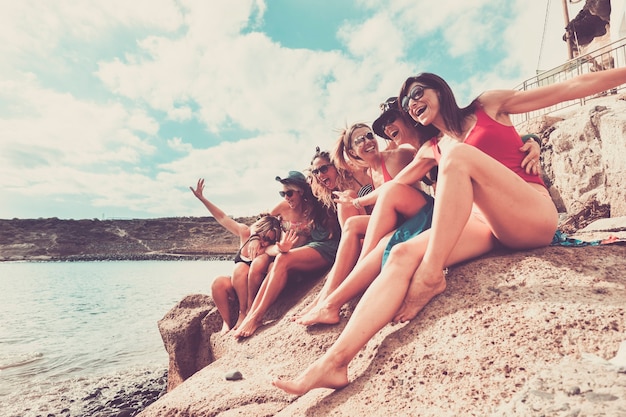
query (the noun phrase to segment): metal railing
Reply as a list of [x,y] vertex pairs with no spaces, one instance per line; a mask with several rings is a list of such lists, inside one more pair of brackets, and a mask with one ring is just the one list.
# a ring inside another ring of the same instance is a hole
[[[626,67],[626,37],[615,42],[606,45],[572,59],[559,66],[549,70],[538,72],[536,76],[525,81],[521,84],[515,87],[516,90],[527,90],[550,84],[561,82],[579,75],[611,68],[622,67]],[[559,110],[578,105],[584,105],[588,100],[602,96],[614,94],[626,88],[626,84],[619,87],[605,92],[598,95],[591,96],[581,99],[572,100],[560,103],[556,105],[531,112],[520,114],[511,115],[512,122],[516,125]]]

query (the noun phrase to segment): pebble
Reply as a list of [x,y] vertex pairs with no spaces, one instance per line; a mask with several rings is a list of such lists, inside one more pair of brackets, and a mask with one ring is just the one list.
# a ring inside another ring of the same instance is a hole
[[243,377],[242,373],[236,370],[232,370],[234,371],[230,371],[225,374],[225,379],[230,381],[241,380]]

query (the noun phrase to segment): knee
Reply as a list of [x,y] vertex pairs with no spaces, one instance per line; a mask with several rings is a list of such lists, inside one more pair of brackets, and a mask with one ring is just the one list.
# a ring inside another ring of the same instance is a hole
[[213,282],[211,287],[212,293],[221,292],[227,292],[232,286],[231,278],[228,276],[220,276],[216,278],[215,278]]
[[279,273],[285,272],[289,270],[291,262],[291,257],[289,253],[281,253],[277,255],[274,261],[272,268],[273,275]]
[[439,173],[442,174],[447,172],[468,170],[470,162],[470,157],[473,150],[471,146],[466,144],[460,144],[451,147],[441,158],[439,165]]
[[404,243],[399,243],[392,247],[389,253],[387,264],[394,263],[400,265],[414,264],[416,260],[421,261],[421,256],[412,249],[411,246],[403,242]]
[[351,236],[357,234],[359,229],[357,220],[355,217],[351,217],[347,219],[346,220],[342,229],[342,235],[349,235]]

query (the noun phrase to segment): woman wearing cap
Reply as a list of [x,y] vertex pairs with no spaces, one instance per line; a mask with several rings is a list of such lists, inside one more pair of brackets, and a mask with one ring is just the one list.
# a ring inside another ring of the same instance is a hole
[[[429,144],[439,165],[438,187],[431,229],[394,247],[384,268],[365,292],[337,341],[315,362],[294,380],[275,380],[274,385],[292,394],[302,394],[317,387],[340,388],[348,384],[348,364],[374,334],[391,321],[412,320],[431,299],[445,290],[446,283],[443,271],[446,266],[486,253],[497,243],[516,250],[546,246],[552,241],[558,222],[557,211],[540,177],[527,174],[520,166],[521,157],[518,151],[521,141],[508,115],[533,111],[569,100],[578,99],[610,89],[626,82],[626,67],[581,75],[565,81],[525,91],[497,90],[485,92],[464,108],[459,108],[448,84],[437,75],[425,73],[407,79],[401,88],[402,108],[422,126],[434,126],[443,133]],[[427,172],[427,166],[412,173],[418,177]]]
[[190,187],[191,191],[204,205],[218,222],[221,226],[240,238],[240,246],[234,259],[235,265],[232,276],[222,276],[215,278],[212,284],[212,297],[223,320],[222,334],[229,331],[233,322],[230,312],[230,304],[237,297],[239,308],[238,324],[243,320],[249,308],[249,280],[256,281],[265,276],[272,259],[266,252],[267,247],[276,243],[280,239],[281,231],[279,218],[265,214],[261,215],[257,221],[250,226],[240,223],[229,217],[218,207],[203,196],[204,184],[204,179],[198,179],[196,188]]
[[313,196],[311,188],[304,175],[297,171],[290,171],[285,178],[275,177],[282,187],[279,193],[283,200],[269,213],[280,218],[283,233],[281,240],[269,248],[267,253],[276,257],[264,281],[259,283],[260,287],[248,313],[234,334],[238,338],[250,337],[262,323],[266,311],[277,298],[286,285],[289,274],[293,272],[311,272],[328,268],[335,260],[340,234],[340,227],[335,213],[325,207]]

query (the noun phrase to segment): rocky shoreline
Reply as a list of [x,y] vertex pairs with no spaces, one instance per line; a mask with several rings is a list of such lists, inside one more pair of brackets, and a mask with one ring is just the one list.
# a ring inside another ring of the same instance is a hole
[[[239,243],[238,238],[226,230],[213,217],[177,217],[171,218],[116,220],[64,220],[56,218],[42,219],[24,219],[0,220],[0,261],[83,261],[164,260],[168,261],[181,260],[216,260],[231,259],[236,252]],[[252,223],[254,218],[237,218],[239,222]]]

